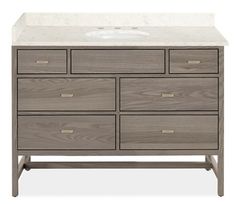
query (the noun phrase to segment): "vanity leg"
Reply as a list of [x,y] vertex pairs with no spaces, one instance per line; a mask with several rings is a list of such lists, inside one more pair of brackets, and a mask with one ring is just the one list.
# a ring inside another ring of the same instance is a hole
[[218,157],[218,195],[220,196],[224,196],[224,154],[223,152],[219,154]]
[[[209,155],[205,155],[205,162],[210,164],[211,162],[209,159]],[[208,171],[212,168],[206,168],[207,172]]]
[[12,48],[12,196],[16,197],[18,194],[18,181],[19,175],[18,170],[19,172],[18,161],[17,142],[17,76],[17,48],[13,47]]
[[217,167],[217,171],[218,187],[218,194],[219,196],[223,196],[224,194],[224,49],[222,46],[219,50],[219,75],[220,73],[219,82],[219,126],[219,150]]
[[31,160],[31,156],[27,155],[26,157],[25,155],[25,163],[32,161]]
[[12,196],[14,197],[18,196],[18,156],[13,154],[12,163]]
[[[25,163],[31,162],[31,156],[27,155],[26,157],[25,155]],[[29,171],[31,169],[28,167],[24,167],[26,171]]]

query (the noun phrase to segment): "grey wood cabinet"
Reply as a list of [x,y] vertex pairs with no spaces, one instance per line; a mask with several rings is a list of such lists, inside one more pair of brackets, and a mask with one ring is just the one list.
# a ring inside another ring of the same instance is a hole
[[[44,168],[198,168],[213,169],[217,177],[218,183],[218,195],[223,196],[224,174],[224,138],[223,77],[224,47],[118,47],[34,46],[13,46],[12,50],[13,106],[13,196],[18,195],[18,180],[23,169]],[[205,155],[205,162],[34,162],[29,158],[34,155],[192,155]],[[23,156],[21,160],[18,165],[18,156]],[[217,163],[213,155],[218,157]]]

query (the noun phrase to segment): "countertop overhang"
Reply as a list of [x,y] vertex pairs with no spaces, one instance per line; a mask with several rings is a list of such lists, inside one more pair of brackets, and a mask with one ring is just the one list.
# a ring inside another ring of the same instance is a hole
[[[75,14],[69,13],[65,14],[45,13],[24,13],[19,19],[13,27],[13,32],[12,45],[15,46],[223,46],[227,45],[227,41],[215,27],[214,24],[214,15],[210,14],[127,14],[123,13],[107,14]],[[149,33],[149,35],[141,38],[125,39],[103,39],[87,37],[84,33],[97,30],[102,27],[104,30],[109,29],[119,29],[123,30],[135,28],[140,31],[144,31]]]

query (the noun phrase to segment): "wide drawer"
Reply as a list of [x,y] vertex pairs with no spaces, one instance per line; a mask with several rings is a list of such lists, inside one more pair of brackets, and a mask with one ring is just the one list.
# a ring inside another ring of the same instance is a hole
[[120,109],[128,111],[137,110],[143,110],[147,111],[158,110],[218,110],[218,78],[121,78],[120,81],[121,98]]
[[140,116],[142,115],[129,116],[121,116],[120,132],[120,148],[123,149],[218,149],[218,116],[210,115],[206,116],[183,116]]
[[61,111],[74,110],[82,111],[89,110],[115,110],[115,78],[78,78],[74,79],[68,78],[35,78],[29,79],[23,78],[25,79],[18,79],[18,110],[22,111],[39,110],[57,110]]
[[164,50],[72,50],[72,73],[164,73]]
[[212,50],[170,50],[170,73],[218,73],[218,50],[214,49]]
[[39,74],[58,73],[66,73],[67,61],[67,57],[66,50],[18,50],[18,73],[21,74],[26,74],[35,73]]
[[88,116],[18,116],[18,149],[115,149],[115,116],[111,115],[101,116],[92,115]]

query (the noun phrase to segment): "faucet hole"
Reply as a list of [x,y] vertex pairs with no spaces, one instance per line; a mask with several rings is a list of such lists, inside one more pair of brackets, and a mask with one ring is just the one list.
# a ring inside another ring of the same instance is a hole
[[131,27],[131,29],[135,30],[139,28],[137,27]]
[[114,29],[121,29],[121,27],[114,27]]
[[101,29],[100,30],[104,29],[104,27],[97,27],[97,29]]

